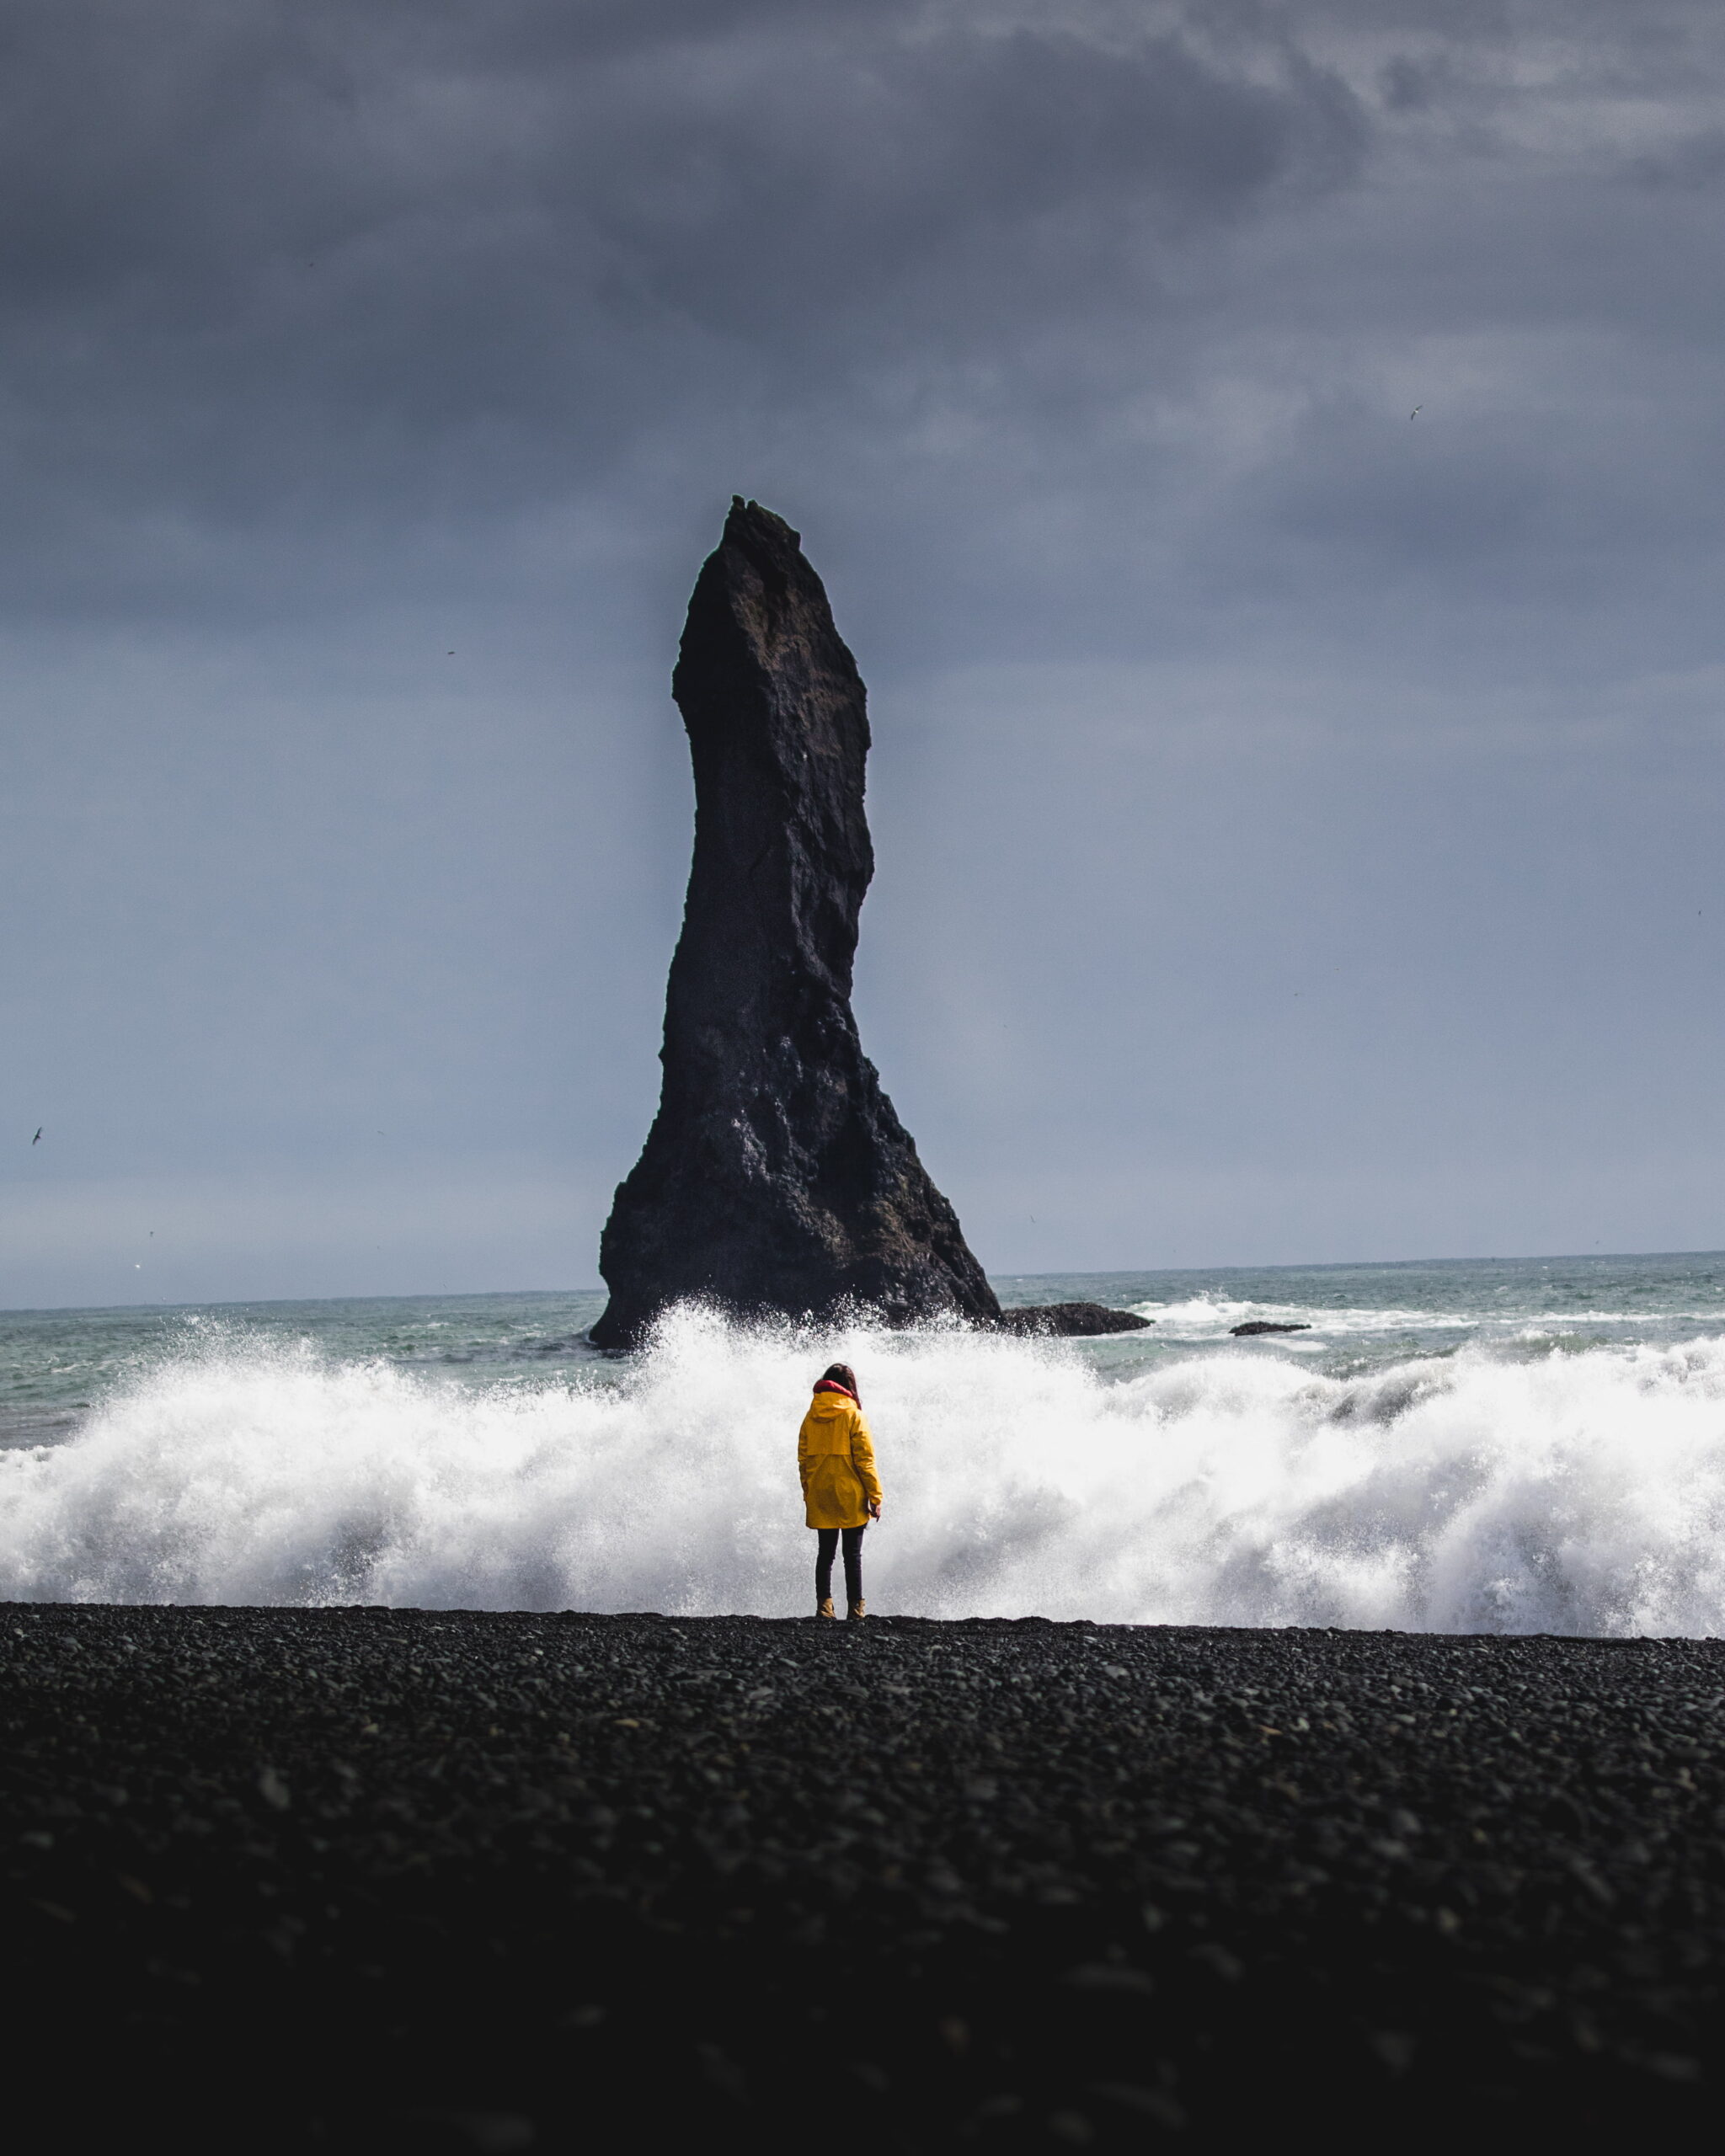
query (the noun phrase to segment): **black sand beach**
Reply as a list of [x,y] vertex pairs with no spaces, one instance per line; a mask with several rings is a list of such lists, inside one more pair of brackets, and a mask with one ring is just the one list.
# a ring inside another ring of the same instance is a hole
[[807,1621],[8,1605],[1,1614],[8,1993],[6,2114],[15,2146],[488,2152],[712,2147],[847,2150],[1276,2147],[1317,2135],[1337,2147],[1716,2142],[1725,1892],[1725,1643],[1119,1628],[1040,1622]]

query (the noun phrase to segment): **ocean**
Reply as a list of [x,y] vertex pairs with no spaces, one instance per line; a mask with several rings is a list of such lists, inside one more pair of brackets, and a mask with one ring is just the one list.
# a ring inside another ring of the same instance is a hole
[[[737,1327],[697,1309],[675,1312],[642,1354],[606,1358],[584,1344],[602,1295],[549,1293],[0,1314],[0,1598],[29,1601],[401,1606],[797,1614],[813,1606],[793,1445],[812,1379],[836,1356],[857,1367],[889,1500],[865,1551],[870,1606],[901,1614],[1272,1626],[1709,1637],[1725,1632],[1725,1253],[1014,1277],[994,1283],[1006,1303],[1096,1299],[1153,1318],[1150,1331],[1093,1342],[1031,1342],[938,1329]],[[1290,1336],[1236,1341],[1229,1328],[1256,1318],[1310,1327]]]

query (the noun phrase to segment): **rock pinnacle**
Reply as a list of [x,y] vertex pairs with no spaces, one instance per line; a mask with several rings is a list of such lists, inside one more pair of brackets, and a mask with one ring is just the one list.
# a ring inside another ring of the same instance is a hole
[[690,740],[696,790],[695,846],[682,931],[669,974],[660,1106],[638,1162],[618,1189],[600,1251],[611,1301],[590,1337],[603,1348],[634,1344],[661,1310],[681,1298],[702,1298],[738,1315],[827,1315],[854,1304],[897,1326],[943,1315],[992,1326],[1000,1308],[947,1200],[932,1182],[862,1048],[850,1001],[860,910],[874,867],[862,802],[869,736],[864,687],[797,533],[772,511],[738,497],[694,587],[672,686]]

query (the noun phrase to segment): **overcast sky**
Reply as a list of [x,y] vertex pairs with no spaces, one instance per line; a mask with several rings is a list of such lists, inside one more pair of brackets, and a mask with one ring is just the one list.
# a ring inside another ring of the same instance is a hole
[[590,1285],[602,1219],[653,1115],[664,983],[687,867],[692,793],[668,680],[689,586],[737,491],[800,528],[871,689],[876,885],[864,914],[857,1001],[865,1046],[992,1272],[1725,1246],[1725,15],[1699,0],[1306,1],[984,0],[0,0],[0,1301],[13,1305]]

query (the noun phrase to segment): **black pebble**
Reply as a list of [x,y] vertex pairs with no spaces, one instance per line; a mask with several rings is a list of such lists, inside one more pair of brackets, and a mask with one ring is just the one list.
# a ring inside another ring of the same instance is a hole
[[1,1609],[0,1836],[7,1860],[6,2116],[19,2148],[350,2151],[848,2150],[1256,2148],[1320,2136],[1326,2149],[1708,2145],[1717,2137],[1725,1908],[1725,1645],[884,1620],[845,1623],[422,1612],[10,1608]]

